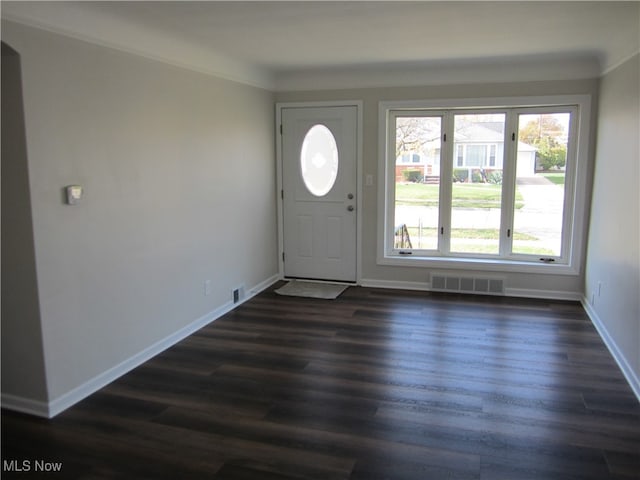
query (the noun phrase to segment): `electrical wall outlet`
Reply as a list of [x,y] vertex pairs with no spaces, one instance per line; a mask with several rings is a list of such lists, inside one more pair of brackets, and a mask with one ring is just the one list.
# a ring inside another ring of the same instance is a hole
[[209,296],[212,292],[212,285],[211,280],[205,280],[204,285],[204,294],[205,296]]
[[240,285],[232,290],[232,296],[233,302],[234,304],[239,302],[243,300],[245,296],[245,287],[244,285]]

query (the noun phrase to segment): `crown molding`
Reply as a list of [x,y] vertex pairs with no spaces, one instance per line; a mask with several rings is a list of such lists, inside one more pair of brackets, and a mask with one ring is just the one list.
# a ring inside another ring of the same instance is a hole
[[443,60],[420,63],[390,63],[371,65],[346,65],[341,67],[307,68],[276,71],[229,56],[202,45],[187,41],[147,25],[141,25],[96,9],[89,8],[81,2],[10,2],[1,3],[3,21],[6,20],[154,60],[215,77],[272,91],[330,90],[385,87],[402,87],[543,81],[584,79],[601,77],[639,53],[638,50],[612,65],[604,65],[595,53],[498,58]]
[[586,55],[563,57],[509,58],[495,58],[482,60],[450,61],[431,62],[421,65],[411,64],[407,65],[399,64],[380,65],[373,67],[330,69],[315,69],[281,72],[275,76],[275,87],[277,91],[329,90],[336,89],[429,86],[452,84],[461,85],[470,84],[568,80],[598,78],[601,74],[600,64],[596,56]]
[[207,48],[169,36],[164,32],[129,22],[104,13],[99,14],[82,8],[82,2],[75,2],[71,5],[63,2],[37,2],[37,8],[32,8],[31,2],[2,2],[2,20],[16,23],[135,55],[227,80],[269,90],[274,90],[274,75],[268,70],[227,56]]
[[633,53],[626,56],[615,63],[609,66],[603,70],[601,76],[604,76],[626,63],[628,61],[639,55],[640,55],[640,49],[639,49],[634,52]]

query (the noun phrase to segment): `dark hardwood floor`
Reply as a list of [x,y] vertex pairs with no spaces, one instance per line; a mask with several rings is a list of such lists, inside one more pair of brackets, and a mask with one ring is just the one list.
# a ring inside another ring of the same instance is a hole
[[[215,479],[219,480],[276,479],[429,480],[462,479],[503,480],[640,479],[640,405],[580,305],[569,302],[434,294],[351,287],[335,301],[280,297],[270,289],[50,421],[2,410],[3,478],[38,478],[34,461],[62,462],[62,473],[41,474],[41,478],[90,479]],[[31,471],[19,473],[6,471],[10,460],[30,461]]]

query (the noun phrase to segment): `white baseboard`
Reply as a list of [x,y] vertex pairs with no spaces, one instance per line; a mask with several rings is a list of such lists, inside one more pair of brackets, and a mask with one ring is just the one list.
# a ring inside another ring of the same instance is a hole
[[[145,362],[247,301],[280,279],[280,275],[276,274],[248,290],[247,296],[236,304],[228,302],[126,360],[50,402],[38,401],[9,394],[2,393],[0,400],[3,408],[46,418],[53,417]],[[625,358],[608,332],[604,324],[588,302],[586,298],[573,292],[564,292],[521,289],[505,289],[505,295],[513,296],[581,301],[582,305],[607,347],[618,364],[636,396],[640,402],[640,380]],[[430,284],[421,282],[394,281],[371,279],[362,279],[361,283],[363,287],[430,291]]]
[[242,304],[246,301],[260,293],[281,279],[280,274],[276,274],[261,282],[254,287],[250,289],[247,297],[243,299]]
[[0,400],[2,407],[15,411],[41,417],[49,418],[49,404],[44,401],[39,401],[4,393],[2,393]]
[[592,323],[612,355],[630,386],[636,397],[640,402],[640,379],[626,359],[622,352],[617,345],[613,338],[609,333],[604,323],[588,301],[584,295],[581,299],[581,303]]
[[512,297],[537,298],[541,299],[558,300],[580,301],[582,297],[582,294],[578,292],[565,291],[549,290],[525,289],[515,288],[505,288],[505,295]]
[[2,407],[12,410],[47,418],[52,418],[155,356],[212,322],[219,318],[267,288],[278,280],[278,275],[274,275],[248,290],[248,294],[237,303],[230,301],[203,316],[117,365],[96,376],[90,380],[49,402],[42,402],[3,393],[1,397]]
[[396,281],[390,280],[365,279],[361,279],[360,285],[364,287],[376,288],[399,289],[405,290],[426,291],[430,291],[430,284],[423,282]]
[[[558,300],[564,300],[581,301],[582,294],[575,292],[548,290],[525,289],[511,288],[505,288],[504,296],[547,299]],[[415,282],[369,279],[362,279],[361,285],[365,287],[377,288],[400,289],[422,291],[433,291],[429,282]],[[460,293],[465,294],[468,292],[461,292]]]

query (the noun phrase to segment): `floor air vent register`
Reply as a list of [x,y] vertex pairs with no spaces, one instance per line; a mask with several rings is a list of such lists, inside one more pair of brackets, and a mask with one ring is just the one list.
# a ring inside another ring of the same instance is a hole
[[500,278],[461,276],[456,276],[437,274],[431,274],[431,289],[435,291],[469,293],[493,295],[504,295],[504,279]]

